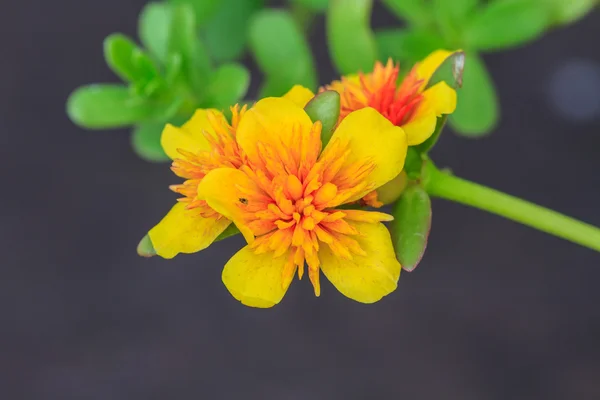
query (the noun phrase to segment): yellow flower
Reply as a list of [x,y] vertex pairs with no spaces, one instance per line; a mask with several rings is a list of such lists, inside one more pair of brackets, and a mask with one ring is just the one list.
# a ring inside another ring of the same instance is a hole
[[399,72],[399,65],[394,65],[390,58],[385,66],[378,61],[375,65],[374,70],[370,73],[347,76],[326,86],[327,89],[339,91],[341,98],[341,120],[352,112],[367,107],[372,107],[378,111],[396,126],[402,127],[407,136],[409,146],[421,144],[431,136],[435,130],[437,118],[444,114],[452,114],[456,107],[456,92],[444,82],[438,83],[427,89],[430,78],[437,69],[452,53],[447,51],[438,50],[416,65],[399,85],[397,81]]
[[213,169],[206,174],[198,185],[198,197],[216,212],[235,222],[249,243],[225,264],[222,276],[223,282],[233,296],[244,304],[255,307],[270,307],[280,302],[297,272],[300,279],[303,275],[305,262],[316,296],[320,294],[320,270],[342,294],[359,302],[372,303],[395,290],[401,269],[394,252],[389,233],[381,221],[390,221],[392,217],[383,213],[340,208],[344,204],[355,202],[397,176],[402,170],[407,149],[406,134],[370,107],[349,114],[339,124],[326,148],[322,150],[320,122],[313,123],[301,106],[310,96],[300,88],[296,88],[296,96],[263,99],[241,117],[235,135],[238,147],[245,157],[244,165],[238,168],[226,167]]
[[161,135],[161,144],[167,155],[173,160],[172,169],[176,175],[187,180],[183,184],[170,186],[172,190],[184,196],[155,227],[150,230],[148,237],[156,254],[166,258],[172,258],[179,253],[193,253],[208,247],[232,222],[209,207],[204,200],[198,199],[197,194],[198,185],[209,171],[219,168],[239,168],[243,163],[243,156],[235,139],[235,134],[238,123],[246,111],[245,106],[240,109],[236,106],[232,108],[232,122],[231,126],[221,112],[212,109],[198,110],[188,122],[179,128],[168,124]]

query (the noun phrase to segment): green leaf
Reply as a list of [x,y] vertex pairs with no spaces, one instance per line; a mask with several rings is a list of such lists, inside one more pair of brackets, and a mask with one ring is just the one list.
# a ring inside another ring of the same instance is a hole
[[554,23],[559,24],[569,24],[583,17],[593,9],[597,7],[600,3],[598,0],[540,0],[548,2],[548,7],[552,8],[552,18]]
[[429,234],[431,226],[431,219],[432,215],[430,198],[425,190],[421,186],[415,185],[407,188],[393,208],[392,214],[394,218],[390,225],[390,230],[397,258],[405,271],[413,271],[421,260],[426,249]]
[[433,0],[431,7],[438,28],[441,34],[451,46],[449,47],[461,47],[462,41],[461,36],[464,24],[469,18],[475,9],[479,1],[477,0]]
[[139,243],[137,248],[137,252],[140,256],[148,258],[156,255],[157,254],[149,235],[145,235]]
[[404,170],[407,174],[410,179],[415,180],[419,178],[421,173],[423,164],[423,160],[422,156],[418,150],[413,146],[409,146],[408,148],[404,166]]
[[455,51],[448,56],[434,72],[428,82],[427,88],[431,87],[442,81],[446,82],[447,85],[455,89],[462,87],[465,63],[465,53],[462,51]]
[[379,59],[383,61],[389,58],[411,65],[423,59],[432,52],[440,48],[444,48],[445,44],[444,39],[435,33],[429,31],[398,29],[387,29],[375,33],[379,54]]
[[359,71],[371,71],[378,57],[375,36],[370,27],[370,19],[373,0],[331,0],[327,15],[327,37],[330,54],[334,64],[340,73],[345,74],[357,73]]
[[173,8],[172,21],[170,27],[168,52],[170,57],[179,54],[181,57],[181,71],[186,81],[199,96],[202,93],[210,78],[211,68],[209,57],[203,44],[198,37],[195,16],[189,4],[182,4]]
[[227,109],[231,106],[236,104],[246,94],[250,81],[250,74],[246,67],[240,64],[234,63],[223,65],[217,69],[216,73],[212,77],[206,91],[207,106],[223,109]]
[[164,123],[143,123],[134,128],[131,139],[132,146],[136,154],[146,161],[155,162],[165,162],[170,160],[162,148],[160,138],[165,125]]
[[78,88],[71,94],[67,102],[67,112],[71,120],[76,124],[86,128],[95,129],[116,128],[131,125],[137,122],[149,119],[155,111],[155,107],[145,99],[133,96],[128,88],[122,85],[110,84],[97,84]]
[[431,11],[427,4],[426,0],[382,0],[383,4],[398,17],[407,21],[412,24],[420,26],[428,25],[431,19]]
[[152,2],[146,5],[140,14],[138,25],[138,34],[142,43],[151,53],[156,59],[164,63],[167,57],[168,51],[168,41],[170,26],[172,19],[172,9],[168,4]]
[[236,235],[240,233],[239,229],[237,227],[234,223],[231,223],[215,240],[215,242],[217,242],[228,238]]
[[450,1],[446,0],[433,0],[432,5],[432,9],[435,10],[436,14],[445,16],[447,19],[456,23],[463,23],[474,11],[480,0],[454,0]]
[[494,86],[490,76],[483,62],[476,53],[467,53],[465,59],[465,66],[463,76],[463,84],[462,89],[457,92],[458,96],[457,109],[450,117],[450,122],[452,127],[456,132],[465,136],[477,137],[488,133],[494,128],[498,121],[499,117],[498,101]]
[[[198,26],[202,26],[205,22],[212,18],[212,17],[217,10],[221,0],[168,0],[168,2],[176,6],[183,5],[188,5],[192,8],[189,9],[194,13],[194,17]],[[240,2],[247,1],[245,0],[241,0]]]
[[494,0],[474,15],[470,22],[465,26],[464,39],[467,47],[479,50],[493,50],[506,48],[525,43],[540,37],[549,26],[551,21],[549,9],[538,0]]
[[340,104],[341,100],[338,92],[331,90],[327,90],[318,94],[306,104],[305,109],[306,112],[313,122],[321,121],[322,125],[321,137],[323,147],[325,147],[329,141],[332,135],[339,118],[340,112]]
[[330,0],[290,0],[291,3],[294,3],[300,6],[306,7],[308,9],[315,12],[321,12],[326,10],[328,6]]
[[436,128],[435,128],[434,132],[426,141],[419,145],[415,146],[420,153],[426,153],[430,151],[434,147],[438,140],[448,119],[448,115],[443,115],[437,118]]
[[218,63],[229,61],[239,58],[243,54],[247,41],[250,19],[254,13],[262,8],[264,4],[264,0],[222,0],[218,9],[211,19],[207,22],[202,32],[208,50],[214,61]]
[[254,57],[260,69],[265,75],[265,85],[261,92],[270,95],[282,95],[294,85],[299,84],[314,90],[317,84],[315,66],[308,43],[288,12],[279,10],[264,10],[255,14],[250,23],[249,42]]
[[106,61],[109,66],[119,77],[128,82],[146,82],[154,78],[158,75],[158,69],[151,59],[132,41],[122,34],[112,34],[105,39],[104,44],[104,54]]

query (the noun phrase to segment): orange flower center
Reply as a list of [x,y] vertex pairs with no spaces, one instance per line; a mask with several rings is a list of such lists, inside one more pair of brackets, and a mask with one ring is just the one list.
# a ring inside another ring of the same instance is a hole
[[275,257],[288,256],[283,275],[283,285],[287,287],[297,268],[299,279],[303,275],[305,261],[308,266],[308,273],[317,297],[320,293],[318,252],[321,245],[327,245],[336,256],[350,260],[355,255],[366,255],[355,238],[361,234],[347,221],[379,221],[389,219],[387,215],[357,210],[334,209],[339,205],[355,200],[369,189],[366,178],[375,166],[371,163],[349,164],[345,162],[349,155],[348,144],[335,139],[321,155],[321,124],[317,121],[308,134],[302,135],[298,128],[294,130],[292,145],[257,143],[258,162],[240,167],[256,185],[252,188],[239,188],[241,195],[238,206],[243,212],[244,223],[257,237],[251,245],[257,254],[272,251]]
[[342,96],[341,119],[353,111],[368,107],[372,107],[378,111],[396,126],[402,126],[411,120],[422,101],[421,88],[423,80],[419,79],[415,70],[411,71],[398,87],[397,81],[399,72],[399,64],[394,65],[390,58],[385,67],[378,61],[372,73],[366,74],[359,74],[358,81],[347,78],[342,78],[343,91]]
[[197,193],[198,185],[207,173],[214,169],[223,167],[240,168],[243,163],[243,157],[236,141],[235,133],[239,122],[246,110],[246,106],[239,109],[237,105],[231,108],[232,114],[232,121],[231,125],[223,118],[211,112],[207,114],[211,126],[215,134],[205,131],[201,132],[210,146],[210,150],[194,153],[178,148],[181,157],[173,161],[171,169],[178,176],[187,180],[184,183],[170,186],[171,190],[184,196],[177,201],[188,203],[186,209],[198,209],[200,215],[204,217],[221,217],[218,213],[208,206],[204,200],[197,199]]

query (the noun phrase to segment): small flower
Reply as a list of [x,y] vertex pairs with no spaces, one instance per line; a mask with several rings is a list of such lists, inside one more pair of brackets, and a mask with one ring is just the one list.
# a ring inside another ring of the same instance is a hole
[[198,110],[188,122],[179,128],[168,124],[161,135],[161,143],[166,153],[173,161],[171,168],[176,175],[187,180],[182,184],[170,186],[172,190],[184,196],[154,228],[147,234],[155,253],[165,258],[172,258],[179,253],[194,253],[207,247],[230,225],[231,221],[209,207],[204,200],[198,199],[197,194],[198,185],[210,171],[219,168],[239,168],[243,163],[243,156],[235,139],[236,127],[246,111],[246,106],[240,108],[236,106],[232,108],[232,124],[230,125],[222,113],[214,109]]
[[456,107],[456,92],[444,82],[440,82],[426,89],[432,75],[437,69],[452,53],[440,50],[433,53],[421,62],[415,65],[402,82],[398,84],[399,64],[394,65],[390,58],[385,66],[378,61],[375,65],[374,70],[370,73],[342,77],[341,81],[334,81],[325,88],[338,91],[341,96],[341,108],[340,119],[344,118],[352,112],[367,107],[372,107],[378,111],[396,126],[402,127],[407,136],[409,146],[421,144],[431,136],[435,130],[437,118],[444,114],[452,114]]
[[392,220],[391,215],[340,207],[345,204],[356,202],[375,189],[396,177],[402,169],[407,148],[406,134],[370,107],[349,114],[338,126],[326,147],[322,150],[320,122],[313,123],[300,105],[306,98],[268,98],[260,101],[242,116],[236,130],[236,141],[246,161],[240,168],[226,167],[210,170],[198,185],[198,197],[216,212],[232,220],[244,234],[249,244],[234,255],[225,266],[222,274],[223,282],[233,296],[244,304],[255,307],[270,307],[280,302],[297,272],[299,278],[303,277],[305,264],[316,295],[320,295],[320,270],[342,294],[359,302],[373,303],[396,289],[401,267],[395,256],[388,230],[381,222]]

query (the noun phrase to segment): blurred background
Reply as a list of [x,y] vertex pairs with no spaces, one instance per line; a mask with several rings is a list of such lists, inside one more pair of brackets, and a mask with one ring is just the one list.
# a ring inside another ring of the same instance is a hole
[[[72,89],[86,82],[118,82],[103,62],[102,39],[115,30],[135,37],[137,16],[144,0],[54,1],[31,0],[7,4],[0,16],[0,138],[2,195],[0,199],[0,248],[4,257],[0,287],[0,396],[9,399],[300,399],[434,398],[439,399],[600,399],[600,290],[600,254],[489,214],[435,199],[434,216],[428,251],[416,272],[402,274],[397,291],[374,305],[362,305],[345,298],[323,278],[322,296],[315,298],[307,280],[295,281],[282,303],[270,310],[248,309],[233,299],[219,280],[222,266],[243,242],[239,237],[218,243],[200,254],[178,256],[175,260],[143,259],[136,255],[137,241],[164,215],[176,198],[167,185],[179,182],[166,165],[143,162],[131,151],[129,134],[84,131],[71,123],[65,113],[65,102]],[[484,56],[498,90],[503,118],[491,136],[474,141],[446,132],[432,154],[439,165],[451,167],[455,173],[600,226],[600,53],[596,42],[600,35],[600,14],[596,11],[573,25],[555,30],[526,47]],[[309,35],[323,84],[337,76],[328,57],[321,16]],[[373,12],[373,26],[385,26],[393,20],[379,4]],[[259,81],[253,73],[252,93],[256,93]],[[246,64],[257,70],[248,56]]]

